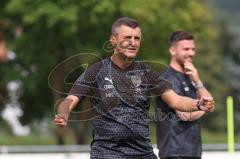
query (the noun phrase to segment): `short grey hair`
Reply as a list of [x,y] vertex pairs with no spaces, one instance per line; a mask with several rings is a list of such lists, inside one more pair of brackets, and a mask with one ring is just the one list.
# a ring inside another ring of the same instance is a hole
[[118,28],[123,25],[133,28],[135,28],[140,27],[138,22],[137,21],[137,20],[127,17],[123,17],[119,18],[113,23],[112,27],[112,31],[111,33],[113,34],[117,34],[117,28]]

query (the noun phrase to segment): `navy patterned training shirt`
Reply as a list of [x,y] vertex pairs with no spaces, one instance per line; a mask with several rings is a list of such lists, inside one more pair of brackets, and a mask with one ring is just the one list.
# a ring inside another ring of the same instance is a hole
[[[182,121],[177,115],[173,109],[169,107],[166,103],[159,98],[154,99],[156,103],[155,107],[157,119],[158,119],[157,124],[157,144],[159,151],[159,158],[176,157],[201,157],[202,148],[201,141],[200,129],[200,125],[198,120],[192,121]],[[197,98],[196,91],[189,77],[186,75],[173,69],[173,68],[169,67],[167,71],[161,77],[172,83],[173,89],[178,95],[185,96],[195,99]]]
[[80,98],[84,96],[90,97],[91,105],[95,116],[92,118],[91,122],[93,130],[93,140],[91,144],[91,158],[94,159],[146,159],[156,158],[153,152],[153,149],[150,143],[148,121],[148,114],[150,102],[148,96],[155,95],[159,96],[167,90],[171,89],[171,84],[164,80],[160,79],[160,75],[148,66],[142,62],[135,61],[127,69],[121,69],[110,60],[110,58],[108,58],[92,65],[84,72],[74,84],[69,94],[77,96]]

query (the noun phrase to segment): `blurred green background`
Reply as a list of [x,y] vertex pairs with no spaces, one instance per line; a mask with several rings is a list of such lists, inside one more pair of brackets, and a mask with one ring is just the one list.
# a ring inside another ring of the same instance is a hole
[[[139,59],[152,60],[167,64],[169,59],[168,46],[168,37],[174,31],[182,29],[192,32],[196,38],[197,52],[195,63],[206,86],[212,93],[216,101],[216,109],[214,113],[208,114],[201,119],[203,143],[227,143],[226,110],[226,97],[230,95],[234,97],[235,120],[235,132],[236,142],[240,144],[240,105],[240,26],[240,0],[214,0],[210,1],[204,0],[130,0],[34,0],[0,0],[0,29],[8,48],[16,53],[16,58],[11,61],[0,63],[0,86],[2,98],[0,112],[4,109],[8,96],[5,86],[9,82],[17,79],[22,82],[22,91],[19,101],[24,114],[20,117],[21,124],[29,126],[31,130],[30,136],[18,136],[14,135],[10,126],[0,117],[0,145],[42,145],[65,144],[89,144],[91,140],[91,129],[89,121],[77,121],[69,123],[69,128],[58,130],[53,124],[52,120],[55,114],[54,109],[55,102],[65,94],[60,92],[64,89],[61,85],[62,78],[54,79],[58,90],[53,90],[48,84],[48,75],[55,66],[67,58],[80,53],[92,53],[102,58],[108,56],[103,47],[110,37],[111,26],[115,19],[121,16],[133,17],[139,21],[143,32],[143,39]],[[156,143],[155,122],[150,121],[152,143]],[[78,74],[72,76],[72,80],[76,78]]]

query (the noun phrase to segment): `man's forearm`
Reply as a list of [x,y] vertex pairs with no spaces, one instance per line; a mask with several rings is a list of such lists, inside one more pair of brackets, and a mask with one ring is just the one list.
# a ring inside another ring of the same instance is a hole
[[69,116],[71,109],[70,111],[70,106],[72,102],[72,100],[70,99],[65,98],[64,100],[60,102],[57,106],[57,114],[60,114]]
[[180,119],[184,121],[193,121],[198,119],[206,113],[203,111],[188,112],[184,112],[176,111],[177,114]]
[[176,110],[187,112],[190,112],[199,110],[197,106],[198,102],[198,100],[187,97],[179,96],[178,100],[174,103],[176,103],[174,107],[175,107]]
[[161,96],[162,99],[172,108],[179,111],[188,112],[196,111],[198,110],[197,103],[198,105],[198,100],[187,97],[177,95],[174,91],[170,90],[171,91],[168,91]]
[[54,122],[57,126],[62,127],[66,127],[68,122],[69,115],[72,109],[76,106],[79,101],[79,98],[78,97],[73,95],[70,95],[67,97],[62,101],[56,105],[56,116],[55,114]]

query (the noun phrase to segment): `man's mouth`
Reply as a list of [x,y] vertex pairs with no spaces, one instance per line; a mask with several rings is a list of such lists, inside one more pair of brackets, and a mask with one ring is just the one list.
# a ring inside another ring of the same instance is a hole
[[136,51],[136,48],[127,48],[126,50],[130,52],[132,52]]

